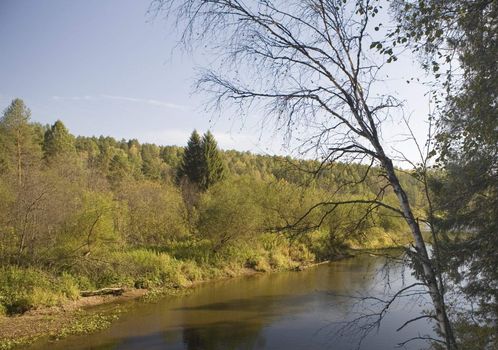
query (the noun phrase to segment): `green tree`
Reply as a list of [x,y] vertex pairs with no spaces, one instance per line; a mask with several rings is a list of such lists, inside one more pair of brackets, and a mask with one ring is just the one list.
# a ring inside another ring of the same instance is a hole
[[118,150],[114,156],[113,156],[109,165],[109,171],[108,178],[111,184],[116,184],[123,180],[129,178],[131,174],[131,165],[129,159],[124,151]]
[[96,167],[99,156],[100,150],[96,140],[94,137],[90,138],[88,137],[78,136],[75,141],[75,146],[79,156],[86,161],[88,168],[92,168]]
[[39,146],[34,140],[36,140],[34,131],[29,122],[31,112],[21,99],[14,99],[9,106],[5,109],[3,117],[0,120],[0,169],[7,172],[14,171],[19,185],[21,185],[27,168],[32,165],[38,160],[40,151]]
[[200,187],[202,183],[204,162],[203,158],[203,149],[201,140],[200,136],[196,130],[194,130],[191,135],[186,148],[185,149],[181,163],[178,171],[178,175],[179,179],[186,178],[191,183],[196,185]]
[[129,141],[128,142],[128,156],[131,167],[131,171],[135,179],[138,179],[142,177],[142,167],[143,163],[141,154],[140,149],[141,151],[141,146],[138,141],[139,140],[134,139]]
[[65,126],[62,121],[58,120],[45,132],[43,146],[44,155],[45,159],[50,160],[58,157],[69,156],[74,155],[76,150],[75,145],[75,139],[69,132]]
[[260,194],[261,184],[247,177],[240,177],[231,181],[216,184],[202,194],[199,206],[199,217],[198,226],[200,235],[209,239],[212,243],[213,251],[218,251],[230,243],[246,238],[253,237],[263,230],[263,217],[262,207],[258,201],[258,194]]
[[[435,193],[435,214],[434,226],[440,237],[447,273],[461,286],[465,296],[480,306],[471,317],[476,320],[480,315],[485,322],[480,324],[494,324],[495,328],[487,339],[489,349],[497,345],[496,330],[498,323],[498,259],[498,238],[496,234],[498,227],[498,107],[496,102],[498,98],[498,46],[498,2],[486,0],[466,0],[448,1],[426,0],[417,1],[397,0],[396,4],[400,21],[400,35],[412,39],[407,41],[410,46],[421,51],[425,67],[441,80],[444,89],[435,90],[434,97],[437,103],[438,126],[437,145],[440,167],[444,170],[432,179],[432,187]],[[485,338],[481,328],[480,333],[469,336],[471,348],[475,348],[476,341],[481,341]]]
[[183,148],[176,146],[164,146],[162,147],[161,148],[160,155],[162,160],[167,164],[173,168],[177,170],[180,166],[182,161],[183,152]]
[[207,189],[214,184],[222,180],[225,176],[225,166],[220,152],[217,147],[217,143],[212,133],[209,131],[203,135],[202,141],[203,159],[202,176],[201,185],[203,189]]
[[123,183],[119,191],[119,197],[123,203],[127,206],[127,215],[128,221],[125,229],[127,242],[135,246],[166,246],[168,242],[185,236],[187,229],[184,221],[185,215],[185,208],[179,190],[170,184],[161,184],[147,180],[133,181]]
[[142,171],[143,175],[147,178],[155,180],[160,180],[162,173],[162,161],[159,155],[159,147],[153,144],[143,144],[141,147]]
[[432,94],[436,104],[438,133],[436,143],[439,159],[438,166],[444,170],[435,174],[431,183],[435,196],[433,206],[435,212],[433,225],[441,246],[443,262],[448,274],[466,298],[480,307],[462,315],[459,323],[458,336],[462,348],[493,348],[497,346],[498,304],[498,238],[496,234],[498,227],[498,104],[498,38],[496,34],[498,23],[498,2],[486,0],[468,0],[448,1],[426,0],[417,1],[399,0],[394,2],[401,19],[399,35],[392,35],[398,40],[403,37],[411,40],[404,40],[413,48],[420,51],[424,66],[441,82],[444,89],[435,89]]

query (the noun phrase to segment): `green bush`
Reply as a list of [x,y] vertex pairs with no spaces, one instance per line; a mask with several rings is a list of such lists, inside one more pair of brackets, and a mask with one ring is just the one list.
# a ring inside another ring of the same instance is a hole
[[283,251],[279,250],[275,251],[270,252],[269,261],[270,266],[274,269],[276,270],[289,268],[292,264],[288,255],[286,255]]
[[306,264],[311,263],[315,261],[315,256],[308,248],[304,243],[296,242],[295,243],[291,245],[289,250],[289,254],[292,260],[298,262],[302,264]]
[[191,282],[195,282],[203,280],[205,274],[201,267],[198,265],[193,261],[188,260],[181,263],[181,271],[183,275],[187,280]]
[[161,251],[166,253],[171,256],[179,260],[192,260],[199,264],[208,264],[213,257],[212,242],[206,239],[201,240],[187,239],[182,240],[168,242],[165,246],[161,247]]
[[156,286],[166,286],[177,287],[189,285],[188,279],[183,274],[181,269],[182,263],[166,254],[144,249],[139,249],[130,251],[115,253],[114,255],[116,262],[114,270],[120,280],[129,280],[133,281],[133,285],[140,285],[145,288]]
[[68,274],[64,274],[59,277],[53,276],[44,271],[33,268],[22,268],[14,266],[0,268],[0,309],[4,313],[9,314],[22,313],[40,306],[50,306],[57,305],[67,300],[76,299],[79,295],[79,290],[76,282],[73,277]]
[[63,272],[59,279],[58,280],[57,284],[60,290],[66,298],[70,299],[71,300],[75,300],[79,298],[80,293],[78,281],[71,275],[69,273]]
[[256,271],[261,272],[267,272],[272,270],[270,269],[272,269],[267,257],[266,256],[258,255],[259,256],[255,256],[251,257],[247,260],[246,267],[252,268]]

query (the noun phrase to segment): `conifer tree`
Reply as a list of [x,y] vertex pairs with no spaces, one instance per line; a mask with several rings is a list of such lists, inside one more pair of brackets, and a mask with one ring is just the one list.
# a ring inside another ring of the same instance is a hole
[[194,130],[191,135],[184,153],[181,164],[179,169],[178,174],[179,179],[186,177],[190,182],[201,186],[202,181],[203,167],[203,151],[202,144],[200,136],[196,130]]
[[217,147],[217,143],[212,133],[209,131],[204,134],[202,139],[203,161],[203,170],[201,188],[206,189],[217,182],[221,181],[225,176],[225,166],[222,159],[221,155]]

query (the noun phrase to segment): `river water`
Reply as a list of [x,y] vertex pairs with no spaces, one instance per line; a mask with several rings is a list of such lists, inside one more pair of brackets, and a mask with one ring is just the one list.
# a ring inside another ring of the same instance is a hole
[[[400,287],[415,282],[409,270],[401,265],[395,265],[386,269],[386,258],[366,255],[322,265],[299,272],[284,272],[268,274],[260,274],[205,284],[195,288],[189,295],[180,297],[167,297],[153,303],[137,303],[107,330],[84,336],[72,336],[54,343],[37,343],[33,349],[110,349],[119,350],[142,349],[187,349],[191,350],[260,349],[310,350],[317,349],[354,349],[383,350],[396,348],[397,344],[413,337],[433,335],[432,326],[423,319],[411,324],[400,331],[395,331],[405,322],[431,307],[423,297],[402,298],[391,305],[388,312],[379,327],[373,327],[365,337],[361,327],[366,325],[364,321],[346,326],[344,322],[378,311],[382,305],[374,300],[360,301],[360,296],[373,296],[379,298],[386,298]],[[403,348],[410,349],[427,348],[427,343],[413,340]],[[392,289],[386,288],[387,282]]]

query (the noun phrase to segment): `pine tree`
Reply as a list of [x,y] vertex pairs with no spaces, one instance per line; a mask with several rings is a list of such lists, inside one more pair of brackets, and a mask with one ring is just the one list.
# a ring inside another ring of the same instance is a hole
[[73,136],[69,132],[63,123],[59,119],[45,132],[43,146],[44,155],[45,159],[49,160],[59,156],[70,155],[75,153],[75,141]]
[[199,135],[195,129],[191,135],[184,153],[181,164],[178,173],[179,180],[186,177],[191,183],[201,186],[204,163],[203,156],[203,149],[201,139]]
[[204,190],[208,188],[217,182],[221,181],[225,176],[225,166],[220,153],[217,147],[217,143],[212,133],[209,131],[204,134],[202,141],[203,159],[203,170],[201,186]]

